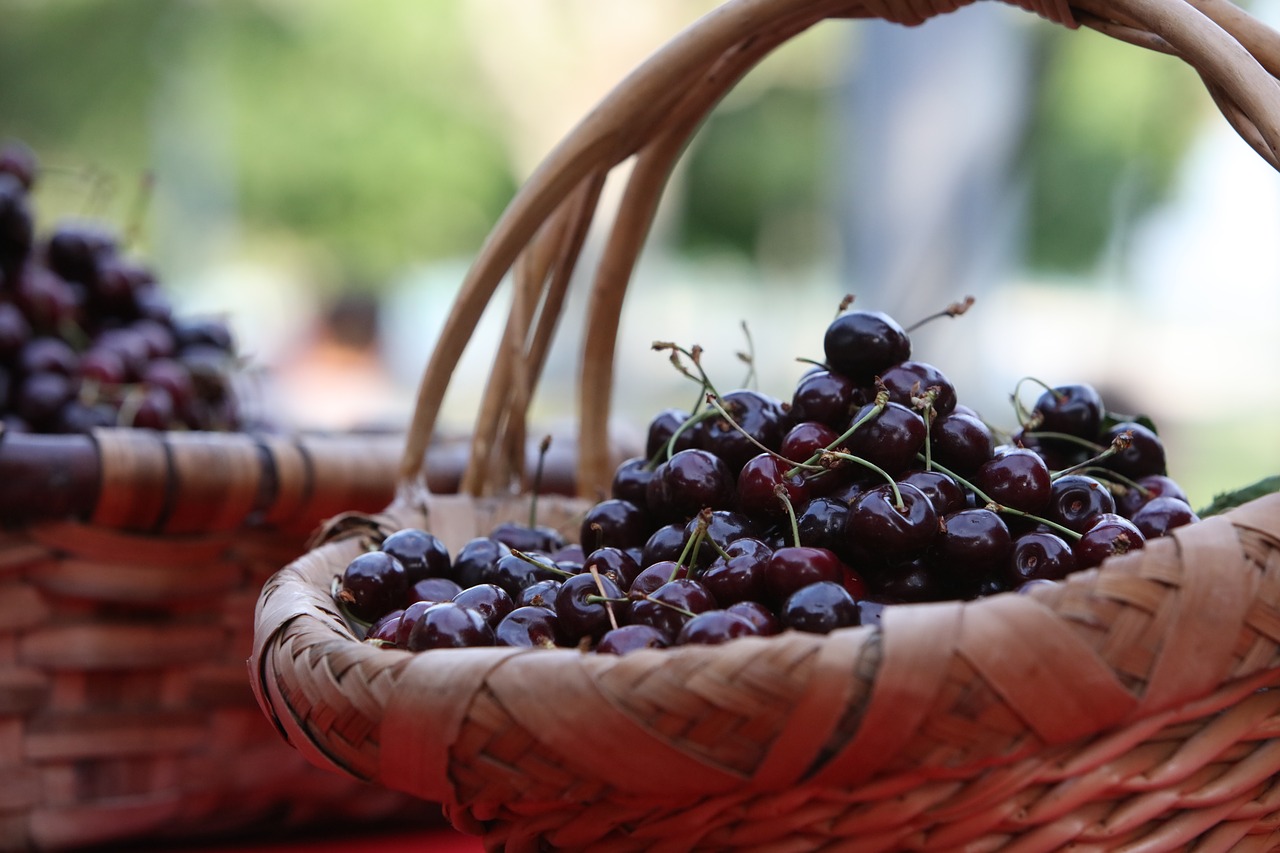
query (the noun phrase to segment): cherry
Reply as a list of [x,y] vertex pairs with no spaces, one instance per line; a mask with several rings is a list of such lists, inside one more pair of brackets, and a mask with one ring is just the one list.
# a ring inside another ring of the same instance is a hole
[[731,470],[738,470],[759,453],[761,446],[776,451],[786,431],[787,417],[781,401],[753,390],[735,390],[721,397],[720,406],[733,418],[733,423],[723,417],[712,416],[700,423],[696,441],[698,446],[715,454],[725,461]]
[[365,640],[381,646],[397,646],[397,636],[402,617],[404,613],[404,609],[397,609],[378,618],[375,622],[371,624],[365,636]]
[[482,582],[491,583],[503,588],[513,599],[519,596],[523,589],[539,581],[558,578],[558,574],[547,565],[537,564],[531,561],[533,555],[513,553],[500,557],[487,574],[482,576]]
[[1061,536],[1047,532],[1031,532],[1018,537],[1012,544],[1004,575],[1007,582],[1016,588],[1031,581],[1042,580],[1056,581],[1077,570],[1077,562],[1073,549]]
[[[426,601],[435,603],[452,600],[464,590],[456,582],[447,578],[433,577],[423,577],[411,584],[406,604],[418,601]],[[469,588],[471,589],[483,589],[485,585]]]
[[1143,504],[1155,497],[1162,496],[1174,497],[1189,503],[1186,493],[1176,481],[1166,475],[1147,475],[1136,480],[1137,488],[1126,486],[1119,488],[1116,499],[1117,511],[1124,516],[1131,518]]
[[[515,603],[510,595],[502,588],[493,584],[483,584],[459,590],[451,600],[459,605],[475,611],[481,615],[490,627],[496,629],[503,618],[515,609]],[[419,581],[420,584],[428,581]],[[438,581],[445,579],[434,579]]]
[[717,604],[713,595],[701,582],[687,578],[677,578],[661,586],[646,596],[632,601],[629,621],[633,624],[647,624],[661,631],[669,642],[674,642],[685,622],[698,613],[717,608]]
[[[1046,390],[1040,395],[1032,409],[1034,429],[1038,431],[1060,433],[1093,442],[1098,437],[1104,411],[1102,398],[1095,388],[1087,384],[1073,384],[1059,386]],[[1046,447],[1059,449],[1079,446],[1074,443],[1047,436],[1041,439]]]
[[846,533],[853,542],[872,553],[887,557],[902,557],[921,551],[933,542],[938,533],[938,517],[928,497],[918,488],[909,484],[898,485],[902,503],[900,507],[893,489],[888,483],[866,490],[851,506],[846,523]]
[[846,566],[834,552],[824,548],[805,546],[790,546],[776,549],[765,565],[763,576],[764,589],[769,599],[780,603],[801,588],[820,581],[827,581],[843,585],[845,578]]
[[616,623],[625,623],[629,607],[620,588],[607,577],[588,574],[579,574],[564,580],[555,600],[555,609],[561,629],[566,638],[574,640],[586,638],[596,642]]
[[874,586],[876,595],[891,602],[910,603],[944,600],[952,595],[952,585],[937,568],[936,564],[926,558],[915,558],[898,565],[878,579]]
[[672,560],[664,560],[651,563],[638,574],[628,589],[628,593],[632,598],[641,597],[650,594],[671,580],[687,577],[688,573],[685,567]]
[[615,471],[611,486],[611,496],[618,499],[625,500],[639,507],[645,507],[648,483],[654,473],[643,457],[632,457],[622,462]]
[[557,579],[549,579],[536,582],[522,589],[514,601],[516,607],[536,606],[554,610],[554,603],[563,582]]
[[384,539],[381,545],[381,550],[395,557],[405,568],[411,584],[425,577],[453,578],[454,574],[450,554],[441,540],[433,534],[417,528],[410,527],[395,531]]
[[824,548],[841,555],[846,544],[845,528],[849,511],[848,505],[844,501],[830,497],[818,497],[811,500],[797,515],[797,525],[799,544],[813,547]]
[[123,384],[127,378],[125,363],[118,353],[105,348],[94,348],[81,353],[76,372],[80,377],[103,385],[116,386]]
[[602,636],[596,647],[597,653],[623,655],[642,649],[666,648],[670,643],[662,631],[650,625],[638,624],[628,624],[609,631]]
[[337,598],[355,618],[369,623],[389,611],[402,607],[409,589],[408,578],[403,565],[391,555],[380,551],[370,551],[355,557],[345,568],[341,577]]
[[1002,565],[1007,557],[1012,541],[1008,527],[998,514],[986,508],[975,508],[961,510],[944,516],[941,521],[941,531],[936,544],[939,560],[946,565],[960,569],[964,575],[988,567]]
[[743,615],[725,610],[714,609],[702,612],[685,622],[676,637],[675,645],[718,645],[739,637],[757,635],[755,625]]
[[980,466],[973,479],[975,485],[997,504],[1027,513],[1038,513],[1048,502],[1051,492],[1051,475],[1043,459],[1033,451],[1023,448],[1010,448],[1001,452]]
[[[747,514],[769,518],[787,517],[787,505],[796,506],[805,504],[809,498],[809,487],[804,477],[799,473],[788,476],[788,471],[793,467],[791,463],[770,453],[762,453],[750,459],[742,468],[737,478],[737,506]],[[785,492],[786,500],[778,495],[779,487]]]
[[1145,539],[1140,530],[1130,521],[1117,514],[1103,514],[1073,545],[1078,568],[1087,569],[1098,565],[1110,556],[1124,554],[1144,547]]
[[493,645],[495,641],[494,632],[479,613],[452,602],[445,602],[432,605],[425,610],[414,625],[408,636],[406,647],[412,652],[443,648],[460,648]]
[[511,549],[526,552],[552,553],[566,544],[564,537],[554,528],[538,525],[532,526],[515,522],[506,522],[497,526],[491,533],[491,537],[506,544]]
[[794,592],[780,608],[779,616],[782,627],[811,633],[826,634],[836,629],[860,624],[860,611],[854,599],[842,585],[828,581],[820,581],[808,585]]
[[486,582],[499,559],[511,553],[511,549],[500,541],[487,537],[479,537],[468,541],[458,552],[453,563],[453,576],[463,588]]
[[601,547],[591,552],[584,560],[581,571],[588,574],[593,569],[612,581],[622,590],[629,589],[632,583],[641,570],[639,563],[627,552],[615,547]]
[[1131,479],[1135,479],[1150,475],[1167,475],[1165,450],[1161,440],[1154,431],[1141,423],[1133,422],[1122,422],[1113,426],[1102,435],[1102,443],[1110,445],[1120,434],[1129,433],[1129,446],[1104,459],[1101,464],[1108,469]]
[[32,336],[32,330],[29,322],[21,310],[11,302],[0,302],[0,361],[11,362],[16,359]]
[[[867,402],[865,395],[857,384],[846,376],[826,370],[818,370],[805,374],[798,383],[793,393],[791,408],[791,416],[794,422],[816,422],[831,428],[843,430],[848,424],[853,414]],[[789,458],[800,458],[783,452]]]
[[835,429],[823,423],[815,421],[803,421],[795,424],[782,439],[778,449],[779,455],[786,459],[804,462],[834,443],[839,436]]
[[20,353],[17,365],[19,373],[30,375],[40,373],[57,373],[66,377],[76,376],[79,360],[75,351],[64,339],[50,336],[39,336],[31,340]]
[[680,451],[658,466],[650,483],[647,500],[650,511],[664,520],[686,521],[704,508],[717,509],[732,508],[735,496],[735,477],[727,463],[709,451],[695,448]]
[[958,410],[938,418],[930,426],[930,445],[932,457],[938,462],[962,477],[970,476],[994,454],[994,441],[991,429],[976,415]]
[[912,467],[916,462],[917,454],[922,451],[926,438],[926,426],[921,416],[898,403],[890,402],[876,415],[872,404],[864,406],[853,419],[853,424],[866,419],[848,439],[845,445],[849,453],[862,458],[878,466],[889,474],[895,476]]
[[911,472],[900,478],[899,483],[912,485],[920,489],[928,497],[939,517],[967,508],[967,493],[953,478],[936,470],[928,471],[920,470]]
[[726,546],[727,557],[718,557],[697,578],[710,591],[720,606],[724,607],[737,602],[763,599],[765,594],[764,572],[773,551],[757,538],[741,538]]
[[733,602],[724,609],[728,612],[733,613],[741,616],[751,622],[755,629],[755,633],[761,636],[768,636],[778,633],[781,629],[781,624],[774,612],[758,601],[754,600]]
[[884,312],[856,310],[839,315],[827,328],[824,335],[824,350],[827,364],[834,370],[858,382],[868,382],[891,366],[908,359],[911,353],[910,337],[898,322]]
[[1176,528],[1198,521],[1199,517],[1185,500],[1167,495],[1162,495],[1153,498],[1141,506],[1133,515],[1131,520],[1145,538],[1150,539],[1159,537]]
[[682,541],[686,542],[695,534],[701,519],[705,519],[706,526],[701,544],[693,554],[691,562],[693,566],[704,567],[710,564],[734,541],[755,535],[757,526],[751,517],[735,510],[715,510],[708,513],[703,513],[686,523],[683,529]]
[[684,551],[688,536],[687,523],[671,523],[658,528],[647,539],[641,551],[641,565],[646,566],[659,562],[668,561],[674,562],[680,558]]
[[957,395],[953,383],[935,366],[926,362],[907,360],[889,367],[880,374],[881,381],[889,393],[889,399],[913,411],[921,411],[921,406],[916,402],[931,391],[935,394],[931,408],[939,417],[953,412],[957,402]]
[[596,503],[588,509],[581,522],[579,540],[587,550],[608,546],[622,548],[643,546],[649,534],[646,514],[640,506],[625,500],[613,498]]
[[1049,501],[1043,512],[1044,517],[1081,534],[1090,527],[1101,514],[1116,512],[1115,501],[1110,491],[1097,479],[1084,475],[1066,474],[1052,481]]
[[[667,451],[672,438],[689,419],[689,413],[679,409],[669,408],[660,412],[651,419],[648,428],[645,455],[647,459],[665,460],[669,458]],[[682,431],[671,449],[673,454],[679,451],[692,448],[694,444],[695,431],[692,426]]]
[[18,417],[38,430],[46,430],[54,424],[64,406],[73,400],[77,389],[73,380],[58,372],[39,372],[28,375],[13,393],[13,408]]
[[565,644],[559,627],[557,614],[548,608],[535,606],[522,606],[514,609],[501,618],[494,630],[495,645],[502,646],[528,648],[552,648]]

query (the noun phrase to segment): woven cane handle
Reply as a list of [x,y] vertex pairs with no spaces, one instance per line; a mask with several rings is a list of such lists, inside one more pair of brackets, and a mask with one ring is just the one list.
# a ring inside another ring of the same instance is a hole
[[[605,179],[615,165],[636,157],[619,214],[606,240],[603,259],[593,274],[579,390],[579,494],[593,497],[607,487],[612,473],[607,440],[615,338],[623,297],[666,180],[690,136],[717,101],[771,50],[819,21],[834,17],[878,17],[910,25],[958,7],[964,2],[891,1],[731,0],[678,35],[621,83],[552,151],[505,210],[468,272],[423,375],[401,463],[402,485],[425,492],[424,462],[439,410],[452,376],[484,310],[507,273],[514,278],[515,301],[476,421],[469,465],[460,488],[470,495],[499,492],[512,486],[522,469],[526,411]],[[1280,69],[1280,36],[1223,0],[1077,0],[1069,9],[1053,0],[1014,3],[1064,25],[1084,24],[1119,39],[1179,57],[1197,70],[1225,117],[1261,156],[1280,169],[1280,89],[1271,74]]]

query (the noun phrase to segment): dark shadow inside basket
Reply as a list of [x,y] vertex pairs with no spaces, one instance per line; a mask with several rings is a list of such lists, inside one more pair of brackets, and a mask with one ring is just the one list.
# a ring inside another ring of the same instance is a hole
[[[251,675],[262,709],[309,760],[444,805],[452,821],[497,849],[779,846],[783,850],[853,842],[857,849],[991,849],[1018,841],[1028,850],[1056,850],[1074,841],[1106,848],[1143,841],[1170,850],[1202,835],[1227,849],[1248,836],[1264,850],[1280,811],[1277,670],[1280,497],[1270,496],[1187,528],[1049,589],[969,601],[887,607],[880,624],[815,635],[792,632],[712,646],[648,650],[619,657],[570,650],[460,649],[415,655],[363,645],[333,604],[331,582],[363,544],[358,535],[320,546],[274,576],[259,599]],[[425,527],[457,543],[525,510],[525,420],[570,283],[588,281],[588,322],[579,381],[578,485],[582,499],[561,506],[566,524],[609,485],[614,459],[607,439],[618,316],[668,175],[709,109],[769,51],[826,18],[873,16],[910,24],[954,8],[800,0],[732,0],[681,34],[616,87],[543,162],[494,228],[463,283],[423,377],[404,455],[400,491],[379,524]],[[1229,122],[1274,166],[1280,137],[1279,36],[1223,3],[1164,0],[1091,0],[1070,6],[1029,4],[1034,11],[1179,57],[1196,68]],[[469,463],[456,496],[434,495],[424,482],[424,458],[447,387],[484,309],[504,280],[513,288],[512,308],[476,418]],[[610,172],[624,162],[629,170],[597,264],[584,275],[577,262]]]

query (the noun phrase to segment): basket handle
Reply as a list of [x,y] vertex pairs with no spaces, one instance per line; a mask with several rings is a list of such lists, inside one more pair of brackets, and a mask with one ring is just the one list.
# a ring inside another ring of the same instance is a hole
[[[489,235],[464,279],[421,380],[401,463],[401,488],[427,493],[424,465],[443,399],[462,354],[492,296],[509,272],[514,278],[513,308],[486,389],[460,491],[474,496],[511,487],[523,470],[524,418],[606,177],[617,165],[635,157],[623,202],[606,242],[603,258],[593,277],[579,387],[578,490],[582,496],[599,495],[609,485],[607,423],[612,387],[613,350],[623,297],[668,175],[692,133],[720,97],[773,49],[824,18],[875,17],[910,25],[973,0],[730,0],[680,33],[628,76],[558,144],[518,192]],[[1127,42],[1179,57],[1197,70],[1225,118],[1268,163],[1280,170],[1280,86],[1273,75],[1280,71],[1280,35],[1224,0],[1077,0],[1066,10],[1053,0],[1008,0],[1065,26],[1084,25]]]

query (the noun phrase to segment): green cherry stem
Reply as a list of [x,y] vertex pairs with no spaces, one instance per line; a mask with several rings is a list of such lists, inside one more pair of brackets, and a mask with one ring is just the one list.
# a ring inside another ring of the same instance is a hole
[[511,549],[511,553],[520,559],[538,568],[559,576],[563,578],[568,578],[574,576],[574,573],[565,570],[551,563],[544,562],[525,552],[515,549]]
[[[997,502],[971,482],[943,466],[935,462],[935,469],[941,472],[972,492],[985,504],[986,508],[998,513],[1026,518],[1043,524],[1061,533],[1070,540],[1077,540],[1081,538],[1081,534],[1053,521],[1027,512],[1003,505]],[[918,454],[918,458],[923,458],[922,454]]]
[[774,487],[774,492],[785,509],[788,516],[792,534],[792,541],[796,547],[801,547],[801,542],[798,527],[798,521],[792,504],[787,494],[786,488],[780,483]]
[[[799,473],[803,466],[812,465],[822,458],[823,454],[832,452],[851,437],[854,433],[866,423],[878,416],[888,406],[888,392],[882,386],[876,396],[872,409],[851,425],[848,429],[829,444],[825,449],[814,454],[804,463],[795,466],[787,471],[785,476],[792,477]],[[856,461],[861,461],[854,457],[850,457]]]
[[1093,468],[1099,462],[1129,447],[1132,442],[1132,433],[1126,430],[1115,436],[1110,446],[1093,457],[1075,465],[1054,472],[1051,476],[1055,479],[1070,473],[1075,473],[1087,468]]

